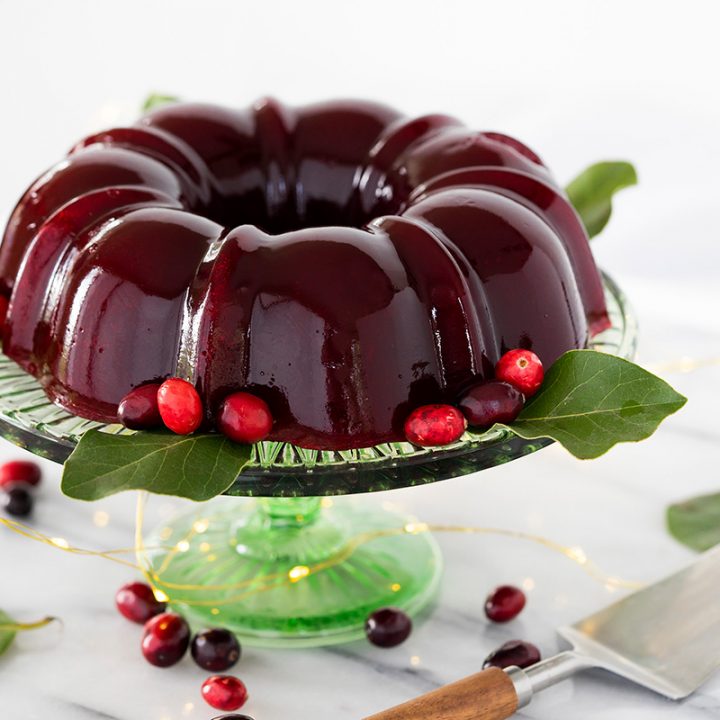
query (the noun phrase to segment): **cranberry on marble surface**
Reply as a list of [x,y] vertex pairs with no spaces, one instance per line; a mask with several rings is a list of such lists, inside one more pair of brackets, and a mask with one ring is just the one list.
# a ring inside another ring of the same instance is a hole
[[227,676],[216,675],[210,677],[203,683],[201,691],[203,697],[208,704],[217,709],[227,711],[232,711],[241,708],[247,700],[248,696],[247,688],[242,681],[235,677],[231,676]]
[[387,648],[394,647],[404,642],[412,632],[412,622],[409,616],[400,609],[390,607],[377,610],[368,617],[365,626],[366,636],[371,643],[379,647]]
[[227,629],[215,628],[200,632],[193,639],[191,645],[191,654],[197,665],[206,670],[214,672],[225,671],[237,663],[241,655],[241,647],[235,635]]
[[27,517],[32,513],[34,502],[30,486],[23,484],[12,484],[6,490],[4,502],[4,508],[7,514],[16,517]]
[[143,654],[150,663],[158,667],[168,667],[177,663],[184,656],[190,641],[190,630],[188,624],[181,616],[171,613],[162,613],[152,618],[146,623],[141,645]]
[[512,666],[523,668],[533,665],[541,660],[541,655],[539,649],[531,643],[519,640],[512,640],[505,643],[488,655],[483,664],[483,668],[496,667],[503,669]]
[[39,465],[33,461],[21,460],[17,460],[4,463],[0,465],[0,487],[7,488],[11,485],[17,483],[23,483],[33,486],[37,486],[41,480],[41,470]]
[[508,585],[504,585],[496,588],[487,598],[484,606],[486,615],[491,621],[500,623],[509,621],[515,618],[523,609],[526,603],[526,597],[523,591],[516,587]]
[[153,617],[165,611],[166,603],[159,601],[150,586],[141,582],[132,582],[124,585],[118,590],[115,597],[116,605],[120,613],[128,619],[139,624],[143,624]]

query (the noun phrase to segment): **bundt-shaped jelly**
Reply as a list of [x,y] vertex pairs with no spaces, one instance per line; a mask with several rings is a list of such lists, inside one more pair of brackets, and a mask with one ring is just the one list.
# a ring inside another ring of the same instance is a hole
[[537,154],[506,135],[471,131],[450,117],[435,115],[410,120],[383,106],[362,102],[333,102],[292,109],[268,99],[242,111],[197,104],[172,104],[146,115],[134,127],[113,129],[88,137],[29,188],[11,217],[0,249],[0,291],[11,297],[2,350],[40,380],[50,398],[76,415],[113,422],[120,399],[133,387],[175,375],[196,383],[211,421],[226,394],[247,389],[268,401],[276,421],[271,438],[313,448],[348,449],[401,439],[404,419],[415,405],[453,401],[467,384],[488,376],[499,357],[509,348],[532,348],[547,366],[569,349],[585,346],[589,336],[607,326],[603,289],[581,222]]

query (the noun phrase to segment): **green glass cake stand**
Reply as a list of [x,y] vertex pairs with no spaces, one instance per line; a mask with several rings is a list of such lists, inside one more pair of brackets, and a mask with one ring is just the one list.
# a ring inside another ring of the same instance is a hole
[[[139,558],[173,607],[184,614],[196,627],[212,625],[232,628],[247,644],[288,647],[303,647],[344,642],[361,637],[366,617],[374,610],[391,604],[415,615],[432,602],[440,583],[442,564],[437,544],[416,520],[397,511],[389,503],[345,498],[337,500],[334,496],[384,491],[457,477],[502,464],[549,445],[550,440],[524,440],[503,429],[480,433],[467,432],[455,445],[426,450],[401,442],[342,452],[310,451],[283,443],[265,442],[255,445],[251,462],[224,496],[204,504],[156,529],[144,541],[146,548]],[[96,426],[113,433],[128,432],[119,426],[104,426],[72,416],[49,402],[37,382],[4,356],[0,356],[0,434],[15,444],[62,463],[85,431]],[[621,291],[609,277],[604,280],[612,327],[593,339],[590,347],[626,358],[635,356],[636,322]],[[238,496],[255,498],[240,502]]]

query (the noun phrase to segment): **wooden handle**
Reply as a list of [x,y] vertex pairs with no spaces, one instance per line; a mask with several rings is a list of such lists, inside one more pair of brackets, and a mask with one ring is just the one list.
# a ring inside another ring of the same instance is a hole
[[491,668],[434,691],[396,707],[364,719],[367,720],[503,720],[514,714],[518,706],[518,698],[512,680],[504,671],[497,668]]

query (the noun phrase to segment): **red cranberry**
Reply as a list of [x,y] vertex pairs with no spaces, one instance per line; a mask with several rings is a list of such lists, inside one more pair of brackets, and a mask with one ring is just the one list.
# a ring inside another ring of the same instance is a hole
[[33,509],[34,502],[29,486],[24,484],[13,484],[7,489],[4,504],[4,509],[9,515],[17,517],[26,517],[30,515]]
[[409,616],[401,610],[391,607],[381,609],[372,613],[367,620],[365,626],[366,636],[371,643],[379,647],[387,648],[396,646],[404,642],[409,636],[412,630],[412,622]]
[[236,664],[241,654],[241,647],[235,635],[230,631],[223,629],[210,629],[197,634],[192,640],[191,649],[192,656],[197,665],[206,670],[213,672],[222,672]]
[[163,422],[170,430],[178,434],[185,435],[193,433],[200,426],[202,419],[202,402],[196,390],[192,384],[179,378],[171,378],[162,383],[157,394],[158,407]]
[[529,350],[515,349],[509,351],[502,356],[495,367],[495,373],[496,379],[510,383],[527,397],[534,395],[543,383],[544,371],[542,363],[537,355]]
[[159,410],[157,397],[160,384],[147,384],[134,389],[124,396],[118,407],[118,421],[127,428],[137,430],[149,429],[163,425]]
[[508,585],[497,587],[487,598],[485,604],[485,611],[486,615],[491,621],[500,623],[509,621],[515,618],[523,609],[526,603],[526,597],[523,591],[516,587]]
[[166,603],[157,600],[150,585],[139,582],[132,582],[121,587],[117,592],[115,597],[116,605],[121,614],[128,619],[139,624],[144,624],[151,618],[165,611]]
[[524,398],[521,392],[508,383],[499,381],[490,381],[471,387],[459,401],[459,406],[470,425],[486,429],[496,423],[510,423],[518,416],[524,406]]
[[249,393],[243,392],[236,392],[226,397],[220,409],[217,422],[219,430],[228,437],[236,442],[250,444],[264,440],[271,431],[273,419],[268,406],[263,400]]
[[528,642],[517,640],[512,640],[505,643],[488,655],[483,664],[483,668],[496,667],[503,669],[512,666],[523,668],[533,665],[541,660],[541,655],[539,649],[534,645]]
[[168,667],[177,663],[184,655],[188,647],[190,639],[190,632],[188,624],[181,616],[171,613],[163,613],[153,617],[146,623],[141,646],[143,654],[150,663],[158,667]]
[[24,483],[33,486],[37,486],[41,480],[41,469],[37,463],[30,461],[17,460],[7,462],[0,465],[0,487],[6,488],[15,483]]
[[247,700],[248,694],[246,687],[242,681],[232,676],[224,676],[216,675],[210,677],[203,683],[201,692],[203,697],[208,704],[217,709],[225,711],[233,711],[242,707]]
[[465,431],[467,423],[461,412],[453,406],[440,404],[420,406],[408,416],[404,426],[405,436],[409,442],[426,447],[447,445],[459,439]]

